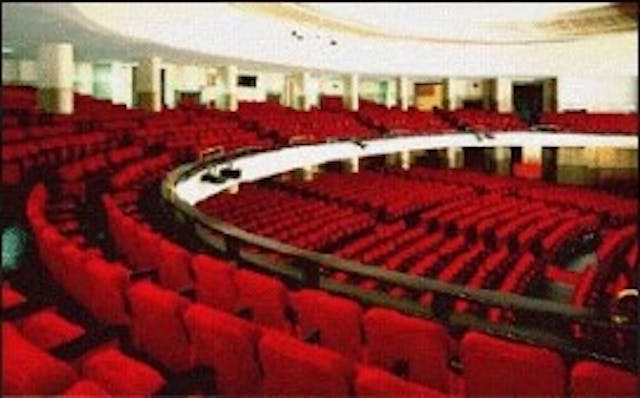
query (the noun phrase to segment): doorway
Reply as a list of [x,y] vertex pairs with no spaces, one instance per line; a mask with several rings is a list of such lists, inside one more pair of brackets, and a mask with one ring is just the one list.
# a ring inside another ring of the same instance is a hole
[[538,121],[543,110],[543,82],[536,82],[532,83],[513,83],[513,108],[520,118],[526,121],[530,125],[538,123]]
[[165,97],[166,81],[166,70],[165,68],[161,68],[160,73],[160,97],[161,109],[165,109],[166,107]]
[[423,111],[431,111],[435,108],[442,109],[443,105],[444,92],[442,83],[415,83],[414,87],[415,105],[418,110]]

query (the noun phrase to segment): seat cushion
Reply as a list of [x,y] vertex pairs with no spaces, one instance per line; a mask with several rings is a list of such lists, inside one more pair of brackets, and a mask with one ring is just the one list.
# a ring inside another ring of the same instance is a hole
[[85,359],[81,366],[82,375],[86,378],[99,383],[110,395],[145,396],[149,396],[159,391],[165,385],[165,380],[156,370],[141,362],[128,357],[116,349],[112,348],[108,348],[93,355]]

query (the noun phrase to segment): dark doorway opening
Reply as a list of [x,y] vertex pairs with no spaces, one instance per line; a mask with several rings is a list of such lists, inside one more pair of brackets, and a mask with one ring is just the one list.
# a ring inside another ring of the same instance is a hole
[[542,172],[542,176],[543,180],[551,182],[556,182],[557,178],[557,147],[542,147],[542,165],[543,167]]
[[486,171],[485,154],[484,148],[480,148],[466,147],[464,150],[464,167],[468,169],[472,169],[478,171]]
[[131,70],[132,76],[132,83],[131,87],[132,93],[132,105],[135,109],[139,107],[139,99],[136,91],[137,85],[137,74],[138,68],[137,66],[133,66]]
[[530,125],[537,123],[543,110],[543,85],[540,81],[533,83],[513,83],[513,109],[518,115]]
[[160,100],[161,104],[161,108],[164,109],[166,108],[165,96],[166,80],[166,69],[162,68],[160,71],[160,96],[161,96]]

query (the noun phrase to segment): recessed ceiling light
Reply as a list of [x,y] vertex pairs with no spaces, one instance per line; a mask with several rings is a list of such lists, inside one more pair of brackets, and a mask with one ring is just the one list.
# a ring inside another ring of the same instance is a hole
[[4,46],[2,46],[2,54],[10,54],[14,52],[13,48]]

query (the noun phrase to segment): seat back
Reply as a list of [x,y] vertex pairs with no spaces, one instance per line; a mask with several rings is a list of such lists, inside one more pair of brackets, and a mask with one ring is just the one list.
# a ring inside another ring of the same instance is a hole
[[291,325],[284,314],[288,303],[287,289],[281,282],[274,278],[246,270],[238,270],[234,276],[235,284],[238,290],[238,298],[236,310],[241,309],[248,309],[251,313],[252,320],[260,325],[287,332],[291,332]]
[[320,395],[345,396],[349,394],[350,386],[353,379],[353,371],[352,364],[343,357],[329,350],[307,344],[287,335],[274,331],[264,333],[259,343],[259,353],[264,372],[262,393],[266,395]]
[[195,304],[190,306],[185,315],[185,322],[192,344],[196,364],[211,367],[215,374],[216,393],[224,395],[230,394],[253,395],[259,394],[261,377],[259,366],[256,356],[256,351],[260,333],[259,327],[224,312],[213,309],[201,304]]
[[420,383],[443,392],[448,392],[448,361],[449,353],[447,332],[442,326],[436,323],[403,315],[397,312],[381,308],[372,308],[364,315],[364,321],[367,344],[367,357],[369,363],[390,370],[401,370],[410,381]]
[[189,305],[188,300],[171,291],[158,287],[147,281],[143,281],[132,285],[128,291],[128,297],[131,309],[132,327],[132,336],[133,342],[136,347],[164,365],[172,371],[181,371],[188,370],[191,366],[192,361],[188,337],[183,320],[183,315]]
[[234,311],[238,295],[234,280],[235,269],[230,265],[224,261],[202,254],[193,256],[191,266],[193,273],[194,284],[196,296],[198,302],[219,310],[230,313]]
[[535,347],[511,342],[476,332],[468,332],[462,340],[460,353],[464,371],[463,375],[465,383],[467,394],[474,396],[523,396],[527,395],[546,396],[563,396],[565,392],[565,382],[566,370],[563,360],[558,354],[543,348]]
[[312,290],[303,290],[290,295],[292,304],[298,315],[298,334],[303,337],[316,330],[320,333],[319,345],[334,350],[349,358],[356,360],[360,357],[362,342],[362,310],[358,304],[350,300],[330,295],[322,291]]
[[571,391],[570,393],[572,397],[587,397],[606,396],[629,397],[637,396],[638,392],[638,376],[635,374],[591,361],[583,361],[575,364],[571,371]]

